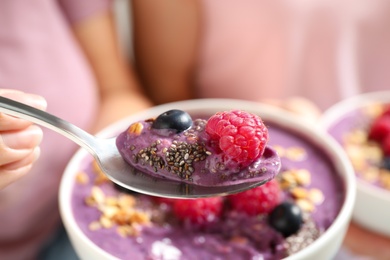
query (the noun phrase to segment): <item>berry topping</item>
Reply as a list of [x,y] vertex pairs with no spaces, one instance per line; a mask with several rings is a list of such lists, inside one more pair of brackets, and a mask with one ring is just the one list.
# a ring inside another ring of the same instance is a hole
[[385,137],[389,135],[390,135],[390,115],[384,114],[380,116],[374,120],[369,131],[369,138],[373,140],[378,142],[382,142]]
[[389,134],[382,140],[381,145],[382,149],[385,156],[390,156],[390,134]]
[[228,199],[233,209],[239,211],[244,212],[249,215],[252,216],[264,213],[268,213],[274,209],[274,207],[280,203],[280,188],[278,182],[275,180],[271,180],[263,185],[235,194],[228,196]]
[[386,104],[388,105],[385,105],[384,112],[383,110],[382,116],[390,116],[390,104]]
[[153,121],[152,126],[153,129],[165,129],[174,130],[178,133],[182,132],[189,129],[192,125],[192,119],[190,115],[184,111],[175,109],[164,112],[160,115]]
[[295,233],[299,230],[303,223],[303,218],[301,209],[296,204],[289,202],[283,202],[274,208],[272,212],[269,215],[269,220],[268,218],[269,223],[274,229],[283,234],[284,237],[287,237]]
[[211,223],[215,223],[220,217],[222,213],[223,205],[223,201],[222,197],[209,197],[211,198],[189,199],[178,199],[174,204],[174,212],[177,218],[181,221],[185,223],[193,224],[201,226],[204,226]]
[[242,167],[246,167],[263,154],[268,138],[268,130],[259,116],[244,111],[235,110],[231,111],[220,112],[210,117],[206,125],[206,132],[209,136],[212,145],[219,151],[223,152],[223,158],[226,162],[231,160],[237,163]]
[[390,106],[388,106],[381,115],[376,118],[373,122],[369,130],[369,139],[370,139],[377,142],[381,147],[384,155],[386,156],[390,156]]

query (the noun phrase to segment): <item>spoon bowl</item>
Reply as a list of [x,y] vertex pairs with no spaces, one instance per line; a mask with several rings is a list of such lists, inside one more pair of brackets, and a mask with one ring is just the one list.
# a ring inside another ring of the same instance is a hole
[[226,186],[219,186],[211,187],[185,183],[177,181],[154,177],[149,175],[134,168],[123,159],[116,146],[116,137],[104,138],[92,135],[72,124],[64,120],[46,112],[16,101],[0,96],[0,112],[30,121],[52,130],[66,137],[88,151],[95,159],[101,169],[110,180],[122,187],[133,191],[149,195],[172,198],[193,198],[217,196],[222,196],[243,191],[263,184],[268,180],[253,182],[249,182]]

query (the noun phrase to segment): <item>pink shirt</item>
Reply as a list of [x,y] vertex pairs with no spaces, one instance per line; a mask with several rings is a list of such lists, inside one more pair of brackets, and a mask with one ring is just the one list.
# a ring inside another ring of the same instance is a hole
[[[75,41],[69,26],[69,21],[76,22],[107,8],[110,0],[64,0],[60,1],[50,0],[1,0],[0,5],[0,87],[5,88],[12,88],[42,95],[47,99],[49,112],[71,122],[87,131],[96,115],[98,100],[96,81],[80,48]],[[59,214],[57,208],[57,196],[60,179],[66,164],[78,146],[64,137],[50,130],[44,129],[45,133],[41,151],[41,156],[31,173],[21,180],[0,191],[0,259],[32,259],[42,242],[46,240],[51,231],[59,222]]]
[[390,1],[386,0],[282,0],[276,1],[254,0],[202,0],[205,17],[202,30],[203,36],[200,53],[198,77],[198,97],[231,97],[255,100],[266,98],[281,98],[293,95],[300,95],[308,98],[324,109],[341,99],[361,92],[390,89]]

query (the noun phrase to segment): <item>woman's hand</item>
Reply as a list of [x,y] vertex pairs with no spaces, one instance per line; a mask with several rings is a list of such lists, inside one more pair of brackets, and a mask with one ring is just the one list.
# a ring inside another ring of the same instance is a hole
[[[39,156],[40,152],[39,145],[43,136],[41,128],[27,121],[10,116],[0,112],[0,189],[1,189],[28,173],[32,166]],[[46,109],[46,103],[45,99],[37,95],[29,94],[19,91],[7,89],[0,89],[0,95],[29,105],[39,109]]]

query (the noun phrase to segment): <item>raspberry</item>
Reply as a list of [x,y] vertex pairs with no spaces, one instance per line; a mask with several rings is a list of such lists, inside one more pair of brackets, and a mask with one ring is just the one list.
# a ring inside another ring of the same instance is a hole
[[254,216],[259,214],[263,214],[271,212],[280,202],[281,198],[280,193],[280,188],[278,182],[275,180],[271,180],[265,184],[246,191],[228,196],[228,200],[234,210],[244,212],[250,216]]
[[382,142],[382,141],[386,136],[390,135],[390,115],[384,114],[375,119],[371,126],[369,130],[369,137],[370,139],[378,142]]
[[223,205],[223,201],[222,197],[209,197],[211,198],[191,199],[180,199],[176,200],[175,204],[173,209],[176,216],[180,221],[201,226],[205,226],[208,224],[216,222],[220,217],[222,213]]
[[387,104],[384,109],[383,114],[382,112],[382,116],[390,116],[390,104]]
[[216,151],[222,151],[224,155],[224,160],[228,161],[231,160],[238,163],[242,167],[246,167],[263,154],[268,138],[268,130],[259,116],[244,111],[235,110],[231,111],[220,112],[210,117],[206,125],[206,132],[209,136],[212,146],[216,146]]
[[390,156],[390,134],[389,134],[382,140],[381,145],[382,149],[385,156]]

